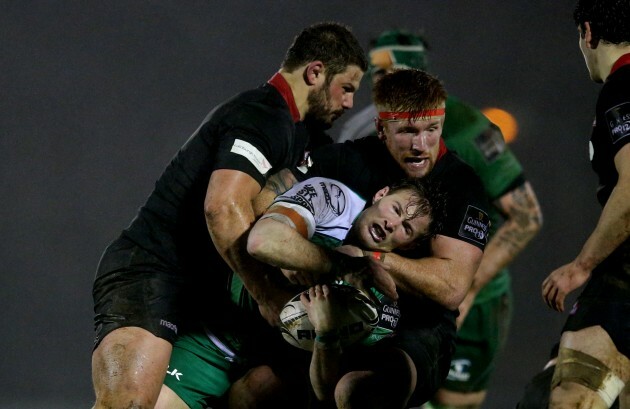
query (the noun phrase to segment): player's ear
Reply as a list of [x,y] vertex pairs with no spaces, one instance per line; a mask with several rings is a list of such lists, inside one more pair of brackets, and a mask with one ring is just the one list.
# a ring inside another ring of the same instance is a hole
[[599,39],[592,33],[590,22],[584,22],[584,37],[585,43],[588,48],[595,49],[597,48],[599,41]]
[[324,65],[322,61],[317,60],[309,63],[306,67],[304,73],[305,81],[308,86],[315,85],[319,83],[323,83],[324,77]]
[[377,117],[375,118],[374,119],[375,126],[377,133],[377,135],[380,140],[385,140],[384,128],[382,120]]
[[387,195],[390,189],[387,185],[386,187],[383,188],[376,193],[373,198],[373,204],[375,203],[382,198]]

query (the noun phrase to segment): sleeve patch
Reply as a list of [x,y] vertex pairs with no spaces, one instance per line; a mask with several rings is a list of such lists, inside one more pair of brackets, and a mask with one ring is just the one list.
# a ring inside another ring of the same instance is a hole
[[605,116],[610,135],[612,139],[612,143],[615,144],[630,135],[630,101],[616,106],[606,111]]
[[490,225],[490,221],[486,212],[476,207],[469,205],[466,212],[459,229],[459,236],[466,239],[471,240],[482,245],[486,245],[488,238],[488,233]]
[[264,175],[273,167],[266,158],[256,147],[249,143],[243,140],[235,139],[234,143],[231,149],[231,152],[240,155],[244,157],[263,175]]
[[499,128],[491,122],[488,127],[480,134],[475,139],[475,144],[487,162],[493,162],[506,148],[505,142],[502,134]]

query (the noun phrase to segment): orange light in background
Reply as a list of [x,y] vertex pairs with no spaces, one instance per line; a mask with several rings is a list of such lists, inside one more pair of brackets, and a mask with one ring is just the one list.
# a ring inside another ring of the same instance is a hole
[[498,108],[491,107],[485,108],[481,111],[488,119],[500,128],[503,134],[504,138],[507,143],[510,143],[515,140],[518,132],[518,125],[516,120],[513,115],[506,111]]

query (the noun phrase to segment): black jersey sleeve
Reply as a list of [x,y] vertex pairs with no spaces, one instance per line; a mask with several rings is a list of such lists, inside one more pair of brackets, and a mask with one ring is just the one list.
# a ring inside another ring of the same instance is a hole
[[230,169],[242,171],[253,177],[262,187],[268,176],[284,168],[293,166],[302,159],[308,140],[308,135],[304,133],[296,133],[296,125],[286,103],[280,94],[271,85],[265,85],[259,88],[240,94],[218,107],[209,114],[198,132],[206,143],[213,146],[214,154],[213,169]]
[[603,123],[612,144],[612,154],[613,156],[626,144],[630,142],[630,95],[627,91],[630,80],[630,68],[624,69],[626,76],[617,78],[619,74],[615,76],[613,81],[602,88],[598,103],[598,113],[602,116],[598,119]]
[[265,182],[267,176],[273,173],[283,166],[287,157],[291,156],[289,150],[294,128],[293,122],[270,107],[265,106],[259,103],[252,103],[236,108],[224,117],[220,132],[215,169],[230,169],[242,171],[255,178],[262,187]]

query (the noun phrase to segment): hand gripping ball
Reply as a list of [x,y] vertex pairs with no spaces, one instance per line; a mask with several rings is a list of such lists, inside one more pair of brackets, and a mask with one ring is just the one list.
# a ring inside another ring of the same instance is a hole
[[[363,293],[353,286],[333,284],[329,286],[334,295],[336,301],[335,310],[339,324],[338,331],[342,347],[349,346],[371,334],[378,322],[378,310],[372,301]],[[281,330],[284,339],[292,345],[305,350],[312,351],[316,334],[313,326],[309,320],[306,310],[300,299],[300,292],[282,307],[280,314]]]

